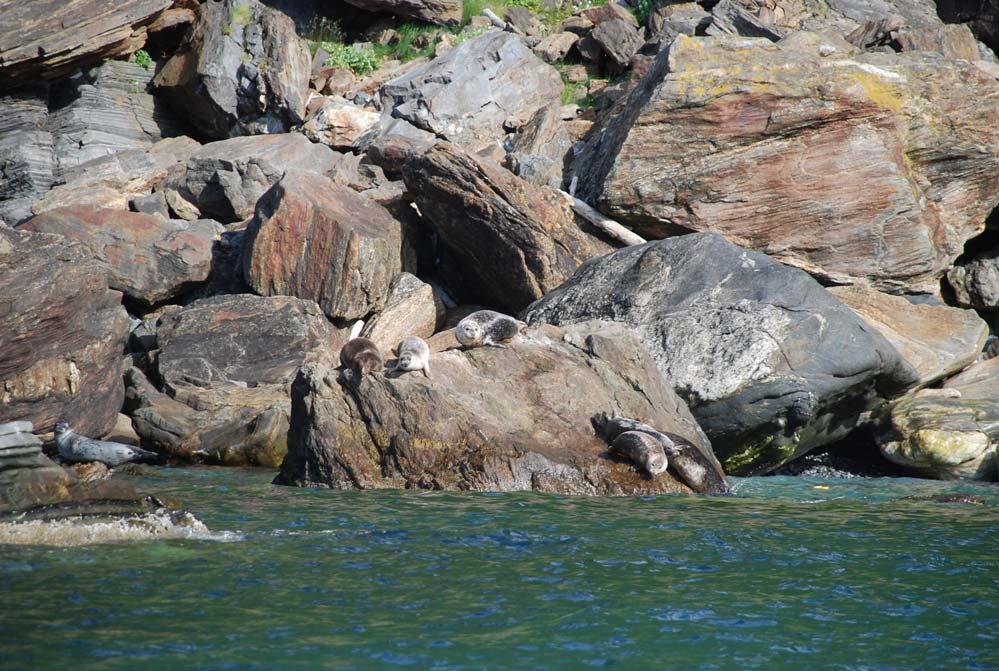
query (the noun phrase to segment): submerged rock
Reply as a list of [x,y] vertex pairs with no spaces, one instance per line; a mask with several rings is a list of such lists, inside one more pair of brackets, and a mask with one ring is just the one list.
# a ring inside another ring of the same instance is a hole
[[356,383],[322,363],[304,366],[293,387],[293,413],[289,435],[289,452],[275,483],[302,486],[326,486],[339,489],[401,487],[490,491],[536,490],[580,494],[631,494],[690,491],[669,473],[651,478],[632,465],[609,459],[606,442],[594,432],[590,418],[608,410],[644,418],[661,430],[677,434],[711,459],[710,445],[684,405],[663,382],[651,358],[628,331],[609,323],[589,323],[563,329],[550,327],[529,330],[507,348],[485,347],[467,351],[439,349],[431,340],[433,379],[417,373],[374,373]]
[[686,402],[709,438],[726,471],[739,475],[764,473],[814,448],[845,436],[862,421],[860,415],[917,383],[917,373],[903,361],[891,345],[805,273],[748,250],[743,250],[714,234],[696,234],[629,247],[586,263],[565,283],[525,310],[524,319],[532,324],[548,323],[566,325],[592,319],[609,319],[627,324],[650,350],[662,374]]

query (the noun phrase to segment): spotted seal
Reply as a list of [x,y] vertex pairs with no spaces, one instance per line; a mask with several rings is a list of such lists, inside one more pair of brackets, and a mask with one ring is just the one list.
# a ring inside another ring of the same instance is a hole
[[53,427],[60,456],[67,461],[76,462],[100,462],[112,468],[133,461],[158,459],[158,454],[140,448],[116,442],[91,439],[75,433],[67,422],[60,421]]
[[422,370],[427,379],[431,377],[429,360],[430,356],[430,350],[428,344],[421,338],[417,336],[406,336],[392,352],[399,358],[393,370],[405,372],[410,371]]
[[356,381],[360,381],[363,376],[369,373],[380,371],[383,367],[382,359],[376,344],[368,338],[358,337],[348,341],[340,350],[340,362],[343,367],[351,370]]
[[484,346],[507,347],[501,343],[510,341],[527,325],[509,316],[492,310],[479,310],[468,315],[457,324],[455,331],[455,338],[466,348],[471,348]]
[[633,419],[601,413],[590,419],[596,432],[612,445],[619,436],[627,432],[641,432],[649,435],[661,444],[670,466],[674,471],[690,488],[699,493],[714,492],[729,493],[731,488],[720,465],[713,454],[708,455],[685,439],[675,434],[661,432],[646,424]]

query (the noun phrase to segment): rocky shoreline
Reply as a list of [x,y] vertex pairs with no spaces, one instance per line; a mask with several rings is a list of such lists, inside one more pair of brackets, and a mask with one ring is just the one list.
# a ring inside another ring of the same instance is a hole
[[[642,494],[691,491],[673,470],[654,478],[610,455],[589,420],[602,412],[629,416],[680,437],[734,476],[796,471],[800,458],[850,440],[872,445],[871,471],[935,478],[999,481],[999,58],[999,7],[923,0],[724,0],[605,3],[597,0],[266,2],[255,0],[127,0],[93,13],[86,2],[48,3],[0,27],[0,424],[27,421],[44,441],[61,419],[87,437],[109,436],[123,414],[141,446],[172,462],[279,467],[279,484],[343,488],[524,489],[585,494]],[[404,336],[417,335],[430,342],[434,378],[383,371],[357,382],[337,369],[339,350],[354,331],[375,341],[385,359]],[[530,324],[507,348],[461,349],[452,332],[458,320],[483,306]]]

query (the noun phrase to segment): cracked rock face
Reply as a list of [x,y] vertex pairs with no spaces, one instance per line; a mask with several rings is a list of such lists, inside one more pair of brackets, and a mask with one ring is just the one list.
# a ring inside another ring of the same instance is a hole
[[432,379],[417,373],[373,373],[356,383],[342,372],[322,364],[305,365],[294,384],[289,449],[276,483],[303,486],[326,486],[339,489],[403,487],[488,491],[534,490],[578,494],[635,494],[690,491],[670,472],[652,479],[633,465],[609,457],[606,443],[596,435],[590,420],[596,413],[613,411],[642,418],[655,428],[682,436],[713,461],[710,445],[682,402],[662,380],[648,354],[627,330],[613,324],[595,322],[566,328],[543,327],[526,331],[506,348],[485,347],[468,350],[440,350],[442,338],[431,342]]
[[438,58],[383,85],[380,91],[383,107],[391,117],[403,120],[474,152],[504,137],[504,123],[512,120],[519,124],[525,123],[538,109],[560,98],[563,86],[559,72],[538,58],[511,32],[492,31],[467,41]]
[[818,446],[840,438],[857,426],[859,414],[877,406],[886,398],[916,384],[917,375],[888,342],[805,273],[776,262],[762,254],[742,249],[715,234],[695,234],[626,248],[584,264],[566,283],[526,309],[524,319],[530,323],[571,324],[588,319],[606,319],[628,324],[651,351],[662,374],[689,405],[728,472],[740,474],[764,473]]

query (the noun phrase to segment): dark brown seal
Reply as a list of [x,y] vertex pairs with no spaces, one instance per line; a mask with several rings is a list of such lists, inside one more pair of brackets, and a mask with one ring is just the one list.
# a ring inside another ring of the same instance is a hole
[[353,371],[355,380],[359,381],[365,374],[382,370],[383,364],[379,351],[374,342],[366,338],[360,337],[349,340],[340,351],[340,361],[342,366]]

